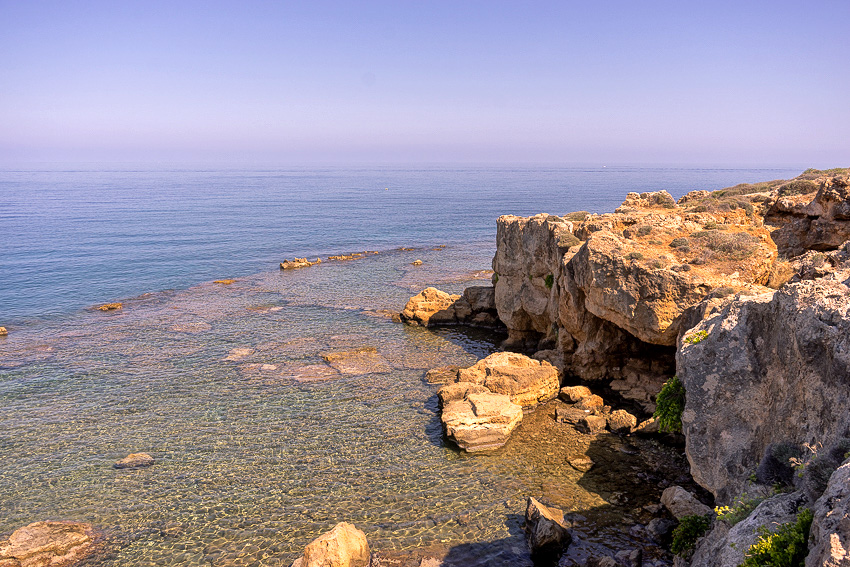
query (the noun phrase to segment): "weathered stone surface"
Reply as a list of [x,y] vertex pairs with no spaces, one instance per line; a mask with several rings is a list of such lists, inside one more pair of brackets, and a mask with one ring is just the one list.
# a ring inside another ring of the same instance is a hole
[[224,359],[224,360],[229,361],[240,361],[249,356],[253,354],[256,351],[252,348],[248,347],[238,347],[232,349]]
[[608,428],[613,432],[618,433],[627,433],[637,426],[637,418],[625,410],[619,409],[611,412],[607,419]]
[[351,375],[359,375],[391,372],[392,368],[383,356],[379,354],[376,348],[372,347],[364,347],[356,349],[332,352],[323,354],[322,358],[332,367],[342,374]]
[[608,422],[605,417],[600,415],[587,415],[579,421],[579,427],[584,431],[591,434],[595,434],[604,431]]
[[576,470],[580,472],[586,472],[590,470],[595,464],[593,460],[586,456],[580,456],[578,457],[572,457],[567,460],[568,464]]
[[114,463],[113,467],[117,469],[132,468],[140,468],[152,466],[155,461],[153,457],[146,453],[133,453]]
[[467,382],[460,382],[456,383],[451,383],[444,386],[438,390],[438,397],[442,407],[448,403],[453,401],[466,399],[466,395],[480,393],[492,393],[485,386]]
[[455,382],[457,380],[457,376],[460,366],[454,365],[450,365],[446,366],[443,366],[429,370],[426,374],[425,379],[429,384],[447,384]]
[[575,403],[580,401],[593,395],[590,389],[584,386],[565,386],[559,390],[559,397],[565,401]]
[[535,360],[521,354],[509,352],[499,352],[489,356],[470,367],[458,370],[458,381],[480,384],[486,387],[492,392],[509,395],[513,402],[524,407],[534,406],[555,398],[558,394],[560,383],[557,369],[547,362]]
[[119,310],[123,308],[123,304],[119,302],[114,302],[116,303],[111,303],[105,304],[98,306],[98,310],[105,311]]
[[0,336],[4,336],[8,335],[8,330],[4,327],[0,327]]
[[850,567],[850,460],[846,462],[832,474],[825,492],[816,502],[813,509],[813,521],[810,536],[810,551],[806,561],[806,567]]
[[697,515],[702,516],[713,513],[712,509],[695,498],[690,492],[679,486],[672,486],[665,489],[662,494],[661,503],[676,519],[681,520],[684,516]]
[[98,550],[98,536],[95,530],[90,524],[72,522],[42,521],[30,524],[13,532],[8,540],[0,541],[0,565],[11,567],[69,567],[79,564]]
[[744,560],[744,555],[759,537],[759,529],[764,526],[773,533],[780,524],[796,521],[797,508],[805,502],[805,497],[799,492],[784,494],[765,500],[757,506],[750,515],[730,528],[726,523],[719,521],[715,522],[712,528],[702,539],[698,540],[691,562],[690,567],[738,567]]
[[443,404],[441,419],[447,435],[451,439],[461,448],[469,452],[497,449],[506,443],[512,431],[521,423],[523,415],[521,406],[513,403],[507,395],[477,391],[473,389],[484,387],[469,383],[470,388],[462,399],[451,399],[444,392],[447,388],[454,392],[454,388],[462,384],[451,384],[441,389]]
[[571,538],[562,510],[544,505],[531,496],[527,502],[526,517],[526,538],[533,558],[558,558],[570,542]]
[[365,534],[353,525],[342,521],[330,531],[320,536],[305,547],[304,555],[295,561],[291,567],[368,567],[370,563],[371,553]]
[[[462,296],[458,295],[452,295],[432,287],[429,287],[410,299],[400,315],[402,320],[409,324],[417,324],[423,326],[443,323],[456,320],[452,305]],[[430,321],[434,318],[433,323]]]
[[819,280],[787,284],[778,291],[753,297],[736,299],[693,329],[688,336],[698,338],[683,341],[678,353],[679,377],[686,389],[686,406],[682,417],[687,453],[694,479],[714,494],[719,504],[728,503],[744,490],[746,479],[756,468],[768,444],[784,442],[830,446],[850,428],[850,415],[845,406],[850,393],[850,301],[850,271],[842,271]]
[[598,395],[593,394],[589,396],[581,399],[575,406],[579,409],[594,412],[602,409],[604,405],[604,400]]

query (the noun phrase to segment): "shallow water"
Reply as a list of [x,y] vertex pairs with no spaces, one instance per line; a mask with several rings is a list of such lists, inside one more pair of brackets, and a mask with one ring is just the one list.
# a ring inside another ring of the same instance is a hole
[[[340,521],[349,521],[365,531],[373,548],[388,555],[421,547],[434,548],[457,564],[530,564],[520,530],[526,497],[541,497],[602,526],[589,539],[628,545],[622,523],[635,507],[658,496],[635,476],[644,465],[641,458],[618,451],[622,442],[613,437],[596,440],[554,422],[549,407],[529,415],[508,445],[491,455],[463,455],[442,437],[434,387],[422,380],[427,369],[443,364],[470,364],[496,349],[497,336],[458,329],[429,330],[392,323],[381,310],[398,312],[414,289],[436,279],[448,291],[461,291],[475,269],[485,269],[490,250],[461,246],[391,252],[299,270],[258,274],[227,285],[207,283],[184,290],[150,294],[125,301],[123,310],[108,312],[88,310],[14,333],[3,340],[0,358],[0,438],[4,465],[0,470],[0,534],[44,518],[88,521],[106,530],[113,542],[110,555],[97,561],[101,565],[289,565],[308,542]],[[157,459],[153,468],[116,471],[111,464],[131,452],[148,452]],[[325,361],[321,355],[372,347],[340,372]],[[583,475],[568,466],[567,457],[586,453],[606,465]],[[644,454],[665,450],[642,440]],[[421,269],[409,265],[415,257],[425,262]]]

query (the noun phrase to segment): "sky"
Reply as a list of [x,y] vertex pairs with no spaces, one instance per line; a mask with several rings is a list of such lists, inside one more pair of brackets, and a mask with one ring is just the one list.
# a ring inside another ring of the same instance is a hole
[[850,1],[592,1],[321,1],[47,1],[0,0],[0,161],[204,161],[302,163],[491,163],[761,165],[832,167],[850,165]]

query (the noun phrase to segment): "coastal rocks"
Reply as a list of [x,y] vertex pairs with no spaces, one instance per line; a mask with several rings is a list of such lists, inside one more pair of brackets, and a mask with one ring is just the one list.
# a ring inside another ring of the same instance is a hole
[[490,392],[484,386],[468,383],[455,383],[443,387],[438,394],[442,403],[441,419],[446,435],[456,443],[460,448],[470,452],[490,450],[500,447],[506,443],[512,431],[521,423],[523,415],[522,407],[512,402],[509,396]]
[[305,547],[304,555],[293,562],[292,567],[369,567],[371,560],[371,554],[369,545],[364,533],[353,525],[346,522],[341,522],[330,531],[320,536]]
[[312,262],[304,258],[295,258],[293,261],[285,260],[280,263],[280,269],[285,270],[301,268],[313,266],[321,263],[321,259],[319,258]]
[[431,369],[426,373],[425,380],[430,384],[448,384],[456,382],[458,370],[462,367],[455,365],[449,365]]
[[493,392],[510,396],[512,402],[524,407],[531,407],[555,398],[558,394],[560,383],[557,369],[547,362],[535,360],[520,354],[509,352],[499,352],[489,356],[470,367],[458,370],[458,381],[479,384],[484,386]]
[[611,414],[607,416],[607,425],[610,430],[615,433],[628,433],[634,429],[637,425],[637,421],[636,417],[624,410],[620,409],[611,412]]
[[133,453],[114,463],[113,467],[117,469],[136,468],[142,468],[152,466],[155,461],[153,457],[146,453]]
[[571,403],[576,403],[593,395],[590,389],[585,386],[578,385],[580,386],[566,386],[560,389],[559,393],[559,397],[565,401]]
[[214,280],[213,282],[214,284],[227,285],[232,285],[237,280],[233,279],[222,279],[218,280]]
[[459,325],[464,325],[488,328],[502,328],[495,306],[494,291],[491,286],[473,286],[465,289],[463,295],[452,295],[432,287],[427,288],[409,300],[404,309],[399,315],[400,321],[413,325],[419,325],[427,327]]
[[850,271],[842,271],[818,280],[787,284],[778,291],[753,297],[735,299],[691,330],[682,342],[677,356],[678,375],[686,390],[686,403],[682,419],[687,455],[694,479],[715,495],[718,503],[725,504],[744,491],[747,477],[755,470],[768,445],[774,443],[809,444],[830,447],[850,430],[850,415],[845,402],[850,396],[850,297]]
[[101,305],[97,307],[98,310],[103,311],[109,311],[118,310],[123,308],[123,304],[119,302],[111,303]]
[[711,508],[697,500],[690,492],[679,486],[670,486],[663,491],[661,498],[661,503],[678,521],[684,517],[693,515],[702,516],[712,514],[713,510]]
[[[450,309],[456,300],[460,299],[460,295],[452,295],[432,287],[429,287],[410,299],[400,315],[402,321],[411,324],[417,324],[425,327],[456,320],[454,312]],[[433,317],[435,322],[430,323]]]
[[832,474],[825,492],[814,505],[810,540],[814,545],[810,545],[810,551],[806,561],[806,567],[850,567],[850,460],[846,462]]
[[8,334],[8,330],[4,327],[0,327],[0,336],[7,336]]
[[546,560],[557,560],[571,541],[571,536],[564,518],[563,511],[557,508],[546,506],[531,496],[527,502],[525,518],[526,522],[525,527],[526,537],[533,559],[537,561]]
[[225,361],[240,361],[254,353],[255,349],[248,347],[238,347],[233,349],[229,352],[227,357],[224,358]]
[[765,528],[772,532],[781,524],[795,521],[798,509],[805,501],[805,497],[799,492],[783,494],[763,501],[744,519],[732,526],[720,521],[715,521],[710,531],[698,541],[689,567],[737,567],[743,563],[745,554],[761,535],[760,530]]
[[98,547],[98,534],[90,524],[83,523],[52,521],[43,521],[30,524],[13,532],[8,540],[0,541],[0,564],[4,567],[69,567],[78,564],[95,553]]
[[392,368],[385,358],[379,354],[376,348],[372,347],[363,347],[357,349],[333,352],[323,354],[322,357],[330,366],[341,374],[352,375],[357,375],[383,373],[391,372]]

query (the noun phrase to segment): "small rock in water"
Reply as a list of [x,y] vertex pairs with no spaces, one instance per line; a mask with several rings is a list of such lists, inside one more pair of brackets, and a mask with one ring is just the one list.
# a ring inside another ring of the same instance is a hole
[[8,332],[6,328],[4,327],[0,327],[0,336],[4,336],[8,335]]
[[42,566],[63,567],[79,564],[97,551],[99,535],[90,524],[70,522],[48,521],[41,521],[33,523],[14,531],[7,540],[0,540],[0,565],[4,567],[35,567]]
[[224,360],[229,361],[237,361],[241,360],[250,355],[254,353],[254,349],[246,347],[239,347],[231,350],[228,355]]
[[113,467],[117,469],[132,468],[139,468],[151,466],[155,462],[153,457],[145,453],[134,453],[114,463]]
[[232,279],[222,279],[220,280],[214,280],[213,284],[214,283],[216,284],[229,285],[233,284],[236,280]]
[[119,302],[114,302],[116,303],[112,303],[104,304],[99,306],[98,309],[102,311],[106,311],[122,309],[123,305],[123,304]]
[[612,432],[619,433],[629,433],[637,424],[637,420],[633,415],[624,410],[614,410],[608,418],[608,427]]
[[422,260],[421,260],[418,259],[413,262],[412,261],[412,265],[417,266],[419,266],[423,264]]
[[593,434],[601,432],[605,430],[607,422],[604,416],[592,415],[588,415],[581,419],[579,424],[581,429],[583,429],[586,433]]
[[450,365],[435,368],[428,371],[425,377],[426,382],[430,384],[447,384],[457,382],[457,374],[460,367],[456,365]]
[[552,507],[545,506],[534,498],[530,497],[527,503],[526,516],[526,536],[533,559],[557,561],[572,539],[565,521],[562,510]]
[[573,468],[580,472],[587,472],[593,467],[595,463],[589,458],[585,456],[571,458],[567,461]]

